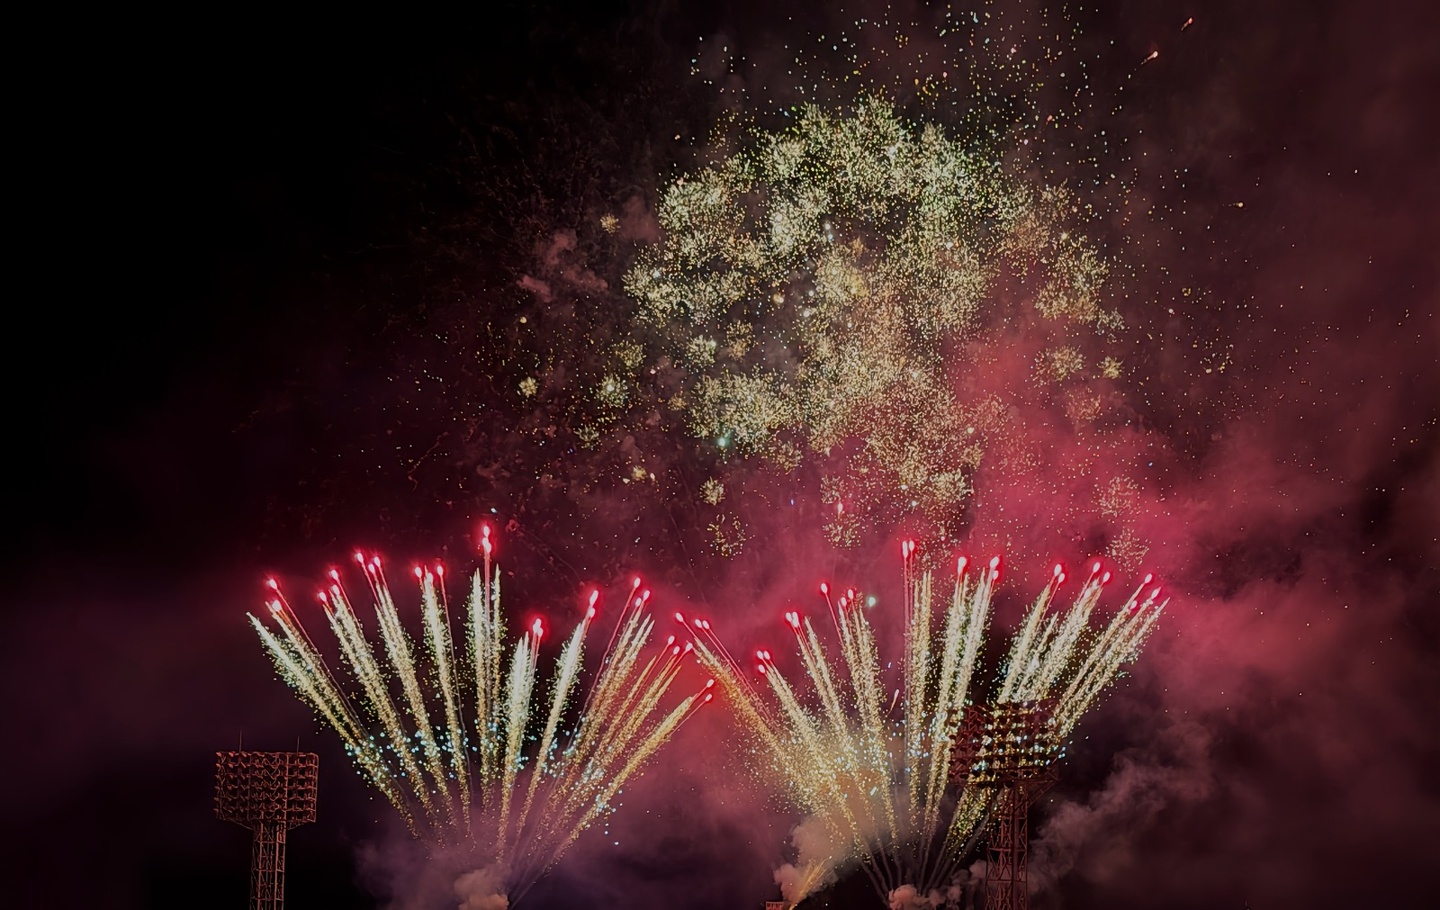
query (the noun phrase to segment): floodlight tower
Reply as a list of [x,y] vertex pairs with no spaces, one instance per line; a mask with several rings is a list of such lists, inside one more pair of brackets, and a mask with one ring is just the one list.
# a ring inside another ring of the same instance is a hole
[[255,910],[283,910],[285,848],[288,830],[314,821],[318,764],[318,754],[296,752],[236,752],[217,752],[215,810],[218,818],[239,824],[253,831],[250,909]]
[[1029,907],[1027,871],[1028,837],[1028,810],[1033,803],[1056,782],[1058,775],[1054,762],[1064,751],[1054,736],[1053,700],[1002,703],[986,707],[967,706],[953,753],[952,778],[962,785],[997,790],[992,802],[991,829],[987,842],[987,869],[984,910],[1025,910]]

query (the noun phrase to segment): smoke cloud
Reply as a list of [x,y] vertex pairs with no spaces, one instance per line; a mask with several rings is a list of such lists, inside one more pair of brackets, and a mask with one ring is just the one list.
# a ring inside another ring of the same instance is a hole
[[959,908],[965,892],[961,884],[957,883],[948,887],[944,892],[934,890],[922,895],[913,885],[903,885],[891,892],[888,897],[890,910],[936,910],[936,908]]
[[786,900],[793,903],[834,883],[836,874],[832,871],[818,878],[814,877],[814,868],[828,868],[832,857],[845,852],[849,840],[833,831],[820,820],[812,817],[804,820],[794,827],[789,836],[797,854],[796,864],[785,863],[775,870],[774,878]]
[[509,902],[504,892],[504,872],[492,867],[466,872],[456,880],[454,886],[455,895],[461,900],[459,910],[507,910]]

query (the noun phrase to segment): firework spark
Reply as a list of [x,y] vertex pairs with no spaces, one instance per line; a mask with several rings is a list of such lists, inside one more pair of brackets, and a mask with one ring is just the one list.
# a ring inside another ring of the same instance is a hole
[[[617,388],[654,382],[694,436],[710,440],[723,457],[757,457],[788,471],[806,462],[819,465],[831,539],[848,546],[859,542],[860,530],[909,519],[933,540],[960,534],[980,463],[1024,472],[1034,454],[1015,444],[1017,410],[1052,412],[1097,452],[1109,451],[1104,421],[1115,403],[1123,319],[1103,299],[1110,263],[1083,231],[1087,220],[1079,199],[1061,186],[1043,186],[1007,167],[1002,157],[951,137],[939,125],[907,121],[887,102],[871,96],[843,114],[805,106],[784,131],[752,128],[708,167],[678,179],[663,192],[658,209],[660,241],[642,250],[624,285],[637,304],[636,328],[612,351],[613,370],[596,396],[615,396]],[[1032,366],[1007,380],[994,361],[1003,352]],[[1123,459],[1096,457],[1082,470],[1119,464]],[[646,338],[648,358],[638,355],[635,338]]]
[[612,810],[617,794],[689,716],[713,698],[712,684],[666,709],[662,702],[693,647],[672,638],[660,649],[647,648],[655,623],[646,610],[649,597],[636,578],[593,682],[577,711],[584,640],[597,615],[598,591],[592,593],[583,618],[560,649],[545,702],[536,696],[544,625],[535,619],[505,659],[499,576],[491,564],[492,546],[487,527],[482,538],[484,565],[471,579],[463,648],[457,647],[442,566],[414,569],[421,594],[421,642],[418,647],[403,625],[379,556],[355,555],[375,602],[378,647],[368,635],[336,570],[318,598],[348,672],[345,680],[332,671],[277,583],[270,580],[269,613],[276,630],[252,614],[250,620],[284,680],[337,732],[361,773],[400,813],[414,835],[446,845],[473,844],[476,856],[510,899],[517,899],[594,821]]
[[[974,785],[975,767],[965,781],[951,781],[951,767],[965,706],[981,699],[974,680],[990,618],[991,595],[999,574],[998,558],[975,572],[959,561],[948,608],[937,606],[933,573],[911,571],[914,542],[903,544],[906,570],[905,633],[900,682],[889,682],[864,602],[851,591],[832,601],[828,586],[820,586],[837,639],[828,649],[810,619],[792,610],[784,618],[794,634],[809,691],[799,692],[778,672],[770,651],[760,650],[745,665],[733,657],[703,619],[692,623],[697,653],[731,699],[742,723],[798,805],[826,835],[808,839],[828,846],[801,856],[801,868],[787,870],[787,900],[798,901],[829,880],[845,864],[855,859],[882,896],[908,883],[924,893],[948,883],[984,825],[994,791]],[[1105,626],[1092,629],[1089,620],[1110,577],[1097,562],[1068,610],[1051,609],[1065,576],[1059,567],[1016,631],[996,682],[994,701],[1000,705],[1053,700],[1051,735],[1044,761],[1055,761],[1084,712],[1127,663],[1134,660],[1166,603],[1149,577]]]

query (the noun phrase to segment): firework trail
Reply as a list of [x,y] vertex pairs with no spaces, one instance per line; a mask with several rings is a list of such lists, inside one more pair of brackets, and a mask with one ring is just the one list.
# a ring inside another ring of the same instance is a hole
[[671,638],[659,649],[648,647],[655,623],[646,610],[649,594],[636,578],[582,707],[576,708],[586,634],[597,615],[598,591],[592,592],[584,617],[561,648],[544,702],[538,697],[540,646],[546,630],[537,618],[504,659],[505,625],[488,527],[482,530],[483,567],[471,578],[463,648],[457,648],[442,566],[414,569],[421,593],[422,642],[418,647],[403,625],[379,556],[356,555],[375,603],[378,646],[367,633],[337,570],[318,598],[347,672],[342,677],[333,671],[273,579],[268,607],[275,629],[252,614],[250,620],[284,680],[337,732],[362,775],[395,806],[414,835],[444,845],[472,845],[485,873],[510,900],[518,899],[595,820],[612,810],[617,793],[696,710],[713,698],[713,682],[667,709],[664,698],[694,646]]
[[[960,559],[947,606],[938,604],[932,572],[913,573],[914,541],[902,544],[906,578],[905,631],[900,684],[888,685],[865,604],[852,590],[832,600],[828,585],[820,585],[836,637],[827,650],[811,620],[792,610],[784,618],[794,633],[809,692],[801,694],[777,670],[769,650],[755,651],[753,664],[736,661],[704,619],[690,623],[697,653],[730,697],[740,719],[768,759],[768,769],[784,780],[795,803],[825,830],[829,848],[811,852],[788,877],[786,898],[794,903],[829,881],[844,864],[856,860],[882,897],[907,884],[926,894],[949,883],[987,822],[994,791],[973,785],[974,763],[964,781],[950,779],[965,707],[981,700],[974,681],[990,617],[990,601],[999,573],[999,558],[974,572]],[[1052,700],[1054,705],[1044,761],[1055,761],[1083,713],[1126,664],[1135,659],[1165,604],[1149,576],[1104,628],[1092,628],[1089,620],[1110,577],[1097,562],[1068,610],[1051,609],[1065,577],[1059,566],[1013,637],[993,695],[997,705]],[[752,684],[751,669],[765,682]]]

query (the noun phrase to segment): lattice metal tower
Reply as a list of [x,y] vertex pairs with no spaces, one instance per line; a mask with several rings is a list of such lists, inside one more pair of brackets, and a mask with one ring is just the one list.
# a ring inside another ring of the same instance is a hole
[[1058,774],[1054,762],[1063,752],[1052,734],[1054,700],[1007,703],[985,707],[968,706],[957,737],[951,776],[963,785],[996,789],[987,844],[987,869],[984,910],[1025,910],[1029,907],[1027,869],[1028,839],[1028,810],[1033,803],[1056,782]]
[[255,910],[282,910],[284,903],[284,872],[287,831],[314,820],[318,758],[315,753],[251,752],[217,752],[215,810],[218,818],[239,824],[253,831],[250,909]]

